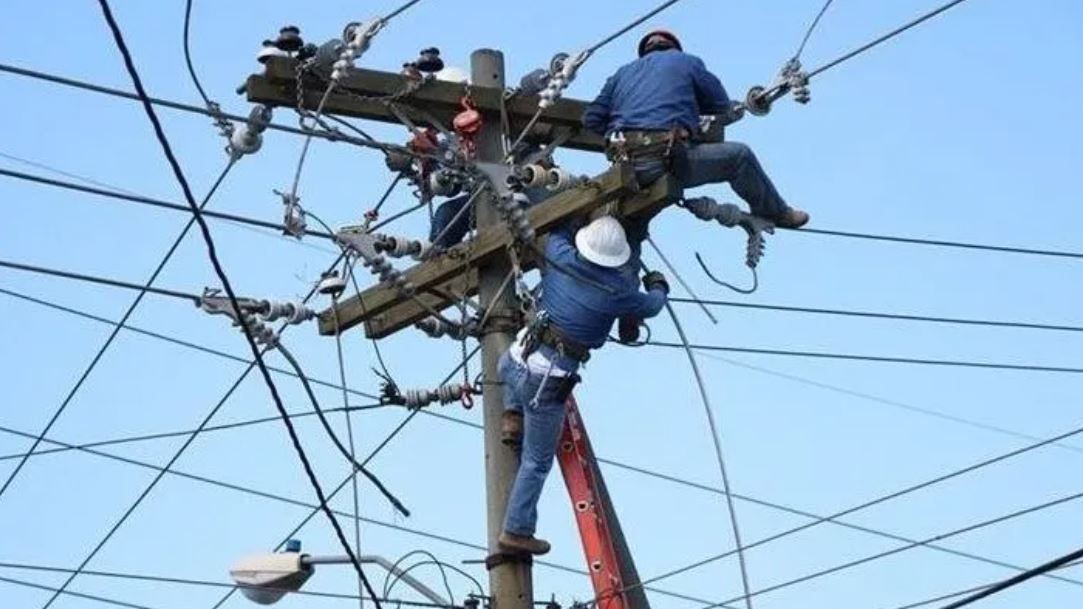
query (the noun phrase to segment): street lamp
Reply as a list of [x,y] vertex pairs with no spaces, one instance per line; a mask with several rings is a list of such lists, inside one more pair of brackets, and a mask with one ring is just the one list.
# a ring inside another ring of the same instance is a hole
[[[244,557],[231,567],[230,576],[246,598],[261,605],[269,605],[278,601],[288,593],[298,591],[314,573],[316,564],[351,564],[350,556],[313,556],[300,553],[301,545],[300,540],[289,540],[283,552],[261,554]],[[442,605],[450,605],[448,601],[431,589],[382,556],[362,555],[357,558],[360,563],[378,565],[434,603]]]

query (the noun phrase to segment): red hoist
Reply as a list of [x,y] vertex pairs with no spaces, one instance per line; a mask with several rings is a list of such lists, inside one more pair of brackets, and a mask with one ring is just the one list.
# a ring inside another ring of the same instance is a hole
[[477,110],[472,97],[468,94],[460,99],[461,111],[453,119],[453,129],[460,139],[464,156],[468,159],[476,158],[476,138],[483,125],[482,114]]
[[647,597],[640,586],[625,591],[627,584],[639,584],[639,578],[615,513],[574,398],[570,396],[566,403],[566,415],[557,452],[557,457],[573,507],[597,604],[598,609],[648,609]]

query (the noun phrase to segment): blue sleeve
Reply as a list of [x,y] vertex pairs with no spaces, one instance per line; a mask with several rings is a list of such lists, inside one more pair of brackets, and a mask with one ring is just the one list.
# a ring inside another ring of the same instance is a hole
[[559,264],[571,262],[575,260],[576,250],[574,244],[571,222],[566,222],[554,228],[550,233],[547,240],[545,253],[547,258],[554,260]]
[[582,122],[585,128],[593,132],[604,135],[608,128],[612,103],[613,90],[615,86],[616,74],[607,80],[601,91],[594,101],[587,106],[582,117]]
[[702,114],[725,114],[729,112],[732,103],[724,87],[719,79],[707,69],[702,60],[697,57],[692,57],[691,68],[697,103]]
[[660,289],[655,289],[645,293],[638,291],[631,295],[628,310],[622,312],[622,316],[632,316],[642,320],[654,317],[660,313],[666,302],[667,298],[665,292]]

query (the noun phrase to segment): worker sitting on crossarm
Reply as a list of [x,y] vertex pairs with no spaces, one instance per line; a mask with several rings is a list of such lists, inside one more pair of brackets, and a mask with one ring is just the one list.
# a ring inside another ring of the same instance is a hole
[[641,279],[646,292],[639,291],[639,238],[631,245],[622,224],[612,217],[604,215],[575,232],[568,223],[548,236],[536,315],[500,359],[498,370],[504,389],[504,430],[506,437],[521,432],[521,461],[511,491],[499,546],[506,552],[543,554],[549,551],[550,543],[534,537],[537,518],[537,505],[546,477],[552,466],[565,414],[565,401],[580,378],[576,372],[593,350],[602,347],[616,319],[641,320],[657,315],[664,306],[669,287],[661,273],[650,271]]
[[725,124],[740,119],[744,107],[730,100],[720,80],[707,69],[700,58],[683,52],[680,42],[672,32],[657,30],[644,35],[638,46],[639,59],[622,67],[608,79],[599,95],[585,110],[582,121],[586,128],[606,136],[610,158],[632,162],[640,184],[649,184],[668,171],[674,174],[685,189],[709,183],[728,182],[736,193],[747,202],[753,214],[765,218],[782,227],[797,228],[807,223],[809,214],[786,204],[747,145],[736,142],[698,143],[690,141],[699,128],[700,115],[714,115]]

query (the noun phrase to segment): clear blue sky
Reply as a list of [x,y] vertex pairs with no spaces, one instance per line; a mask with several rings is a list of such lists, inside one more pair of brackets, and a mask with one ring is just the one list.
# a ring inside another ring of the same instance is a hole
[[[812,213],[812,227],[1079,251],[1082,81],[1075,58],[1083,57],[1083,8],[1066,0],[1032,4],[974,0],[816,79],[807,107],[783,100],[769,117],[742,121],[728,135],[753,145],[785,197]],[[699,357],[721,425],[735,491],[823,515],[1009,450],[1078,426],[1081,376],[714,353]],[[843,239],[789,232],[771,237],[755,302],[1080,325],[1080,261]],[[592,359],[579,398],[599,455],[717,487],[719,480],[705,419],[685,356],[677,350],[610,348]],[[225,581],[233,559],[274,546],[309,511],[168,475],[92,563],[92,569]],[[737,346],[1069,366],[1083,363],[1079,334],[894,322],[723,309],[714,327],[692,306],[678,309],[695,342]],[[0,150],[143,194],[179,201],[181,196],[140,109],[133,103],[3,74],[5,133]],[[437,45],[449,63],[465,66],[474,47],[503,48],[511,80],[548,60],[553,52],[583,49],[649,8],[654,2],[453,3],[429,0],[405,13],[380,34],[362,65],[393,70],[423,46]],[[50,432],[53,439],[76,443],[195,427],[235,379],[242,365],[125,331]],[[142,282],[188,217],[4,179],[0,258]],[[148,483],[154,472],[91,455],[66,452],[33,458],[0,500],[0,562],[75,567]],[[371,465],[415,513],[399,521],[368,484],[362,485],[363,516],[473,543],[485,543],[481,435],[468,427],[420,415]],[[849,522],[912,538],[925,538],[1081,491],[1082,440],[1044,449],[847,517]],[[42,428],[111,328],[0,294],[0,426],[34,434]],[[687,50],[700,55],[736,95],[770,79],[793,50],[820,2],[721,2],[685,0],[654,21],[678,31]],[[195,65],[211,95],[232,112],[248,112],[233,90],[253,70],[259,42],[289,22],[313,41],[338,35],[346,22],[389,11],[396,2],[230,3],[196,0],[193,30]],[[644,577],[733,548],[721,496],[608,467],[603,468]],[[759,609],[888,608],[1004,577],[1013,571],[919,547],[843,572],[756,597]],[[0,24],[7,62],[127,89],[131,86],[95,2],[15,3]],[[311,502],[312,494],[279,423],[201,435],[177,463],[176,469]],[[294,240],[215,221],[212,230],[230,278],[243,295],[288,297],[300,294],[334,256],[324,242]],[[301,183],[302,203],[336,225],[356,220],[390,180],[379,154],[341,144],[315,143]],[[115,1],[115,9],[151,94],[196,103],[181,52],[182,2]],[[1028,567],[1082,545],[1083,502],[1070,503],[942,542],[949,547]],[[753,588],[759,589],[901,545],[881,537],[827,524],[748,552]],[[271,190],[288,186],[301,144],[295,136],[269,132],[262,152],[239,163],[211,207],[277,222],[281,204]],[[700,250],[727,276],[743,280],[741,238],[671,209],[652,226],[656,239],[703,297],[736,298],[707,282],[692,258]],[[934,6],[934,1],[842,2],[834,4],[804,54],[816,66]],[[131,324],[245,356],[240,334],[183,303],[148,295]],[[221,141],[205,118],[161,110],[169,136],[197,193],[202,193],[225,164]],[[4,270],[0,286],[116,320],[134,294]],[[70,589],[165,609],[213,606],[219,590],[83,576]],[[383,342],[389,366],[403,386],[430,386],[455,363],[457,347],[406,333]],[[555,473],[542,500],[540,533],[554,541],[553,562],[582,569],[583,560],[561,478]],[[482,558],[482,552],[365,523],[362,550],[392,557],[423,547],[449,562]],[[721,601],[740,594],[736,561],[729,558],[660,583],[659,588]],[[1042,578],[980,605],[991,608],[1079,606],[1080,586]],[[158,284],[189,292],[216,283],[199,238],[189,236]],[[590,98],[611,71],[630,59],[643,27],[598,52],[567,94]],[[337,379],[333,342],[306,326],[285,335],[312,377]],[[274,414],[265,385],[253,374],[214,418],[220,423]],[[297,422],[324,484],[333,488],[349,471],[311,419]],[[743,537],[751,542],[808,520],[739,500]],[[535,572],[537,598],[590,598],[587,578],[539,566]],[[372,348],[355,332],[345,339],[350,386],[375,393]],[[362,454],[369,452],[404,416],[396,409],[355,416]],[[181,445],[178,438],[105,448],[112,453],[161,465]],[[318,517],[299,535],[310,553],[338,552],[328,525]],[[0,582],[0,606],[39,607],[48,593]],[[348,570],[325,568],[308,585],[313,590],[355,592]],[[586,174],[605,167],[599,156],[565,153],[562,162]],[[295,379],[276,377],[291,410],[309,409]],[[0,568],[0,575],[56,586],[64,576]],[[349,607],[353,602],[294,597],[280,607]],[[25,451],[30,440],[0,432],[1,453]],[[651,594],[654,607],[696,607],[697,603]],[[476,423],[481,412],[447,407],[441,413]],[[658,339],[675,340],[673,327],[661,318],[652,325]],[[373,124],[377,136],[400,142],[403,129]],[[64,609],[102,606],[66,596],[53,606]],[[427,228],[419,215],[397,227],[416,236]],[[317,389],[325,406],[341,405],[337,391]],[[388,203],[388,211],[412,204],[403,189]],[[725,186],[701,191],[731,199]],[[293,125],[294,116],[281,110],[275,120]],[[346,492],[335,507],[352,509]],[[0,461],[4,478],[15,461]]]

